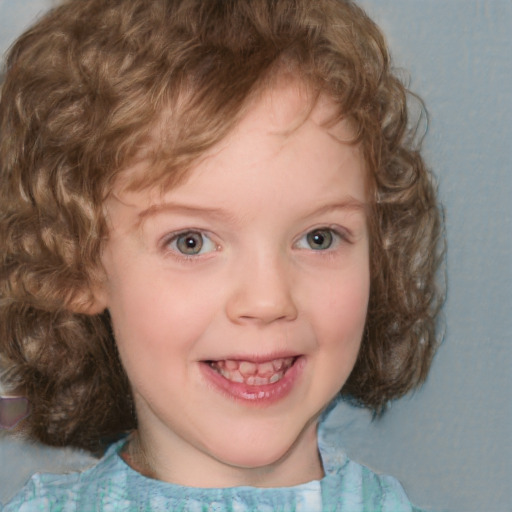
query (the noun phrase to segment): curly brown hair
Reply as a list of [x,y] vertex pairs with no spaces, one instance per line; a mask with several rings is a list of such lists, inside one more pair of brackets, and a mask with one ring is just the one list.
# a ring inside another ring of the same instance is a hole
[[436,284],[441,224],[433,181],[407,127],[407,90],[392,70],[384,38],[374,23],[351,1],[338,0],[69,0],[48,13],[18,39],[10,51],[0,105],[0,354],[5,385],[30,400],[33,414],[21,425],[29,435],[47,444],[98,448],[100,441],[137,427],[129,383],[118,358],[108,312],[92,311],[94,285],[101,279],[100,251],[108,233],[102,207],[116,177],[147,148],[151,131],[167,111],[165,141],[152,150],[155,172],[130,186],[139,187],[160,182],[168,186],[180,179],[193,162],[234,128],[251,96],[267,87],[271,76],[283,71],[294,74],[318,93],[328,94],[338,107],[335,117],[349,119],[365,157],[370,182],[371,288],[367,323],[359,357],[343,392],[376,411],[424,381],[437,345],[435,327],[442,296]]

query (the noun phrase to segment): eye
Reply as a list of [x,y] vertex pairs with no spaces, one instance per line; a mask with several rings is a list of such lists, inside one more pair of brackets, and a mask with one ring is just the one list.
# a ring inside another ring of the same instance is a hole
[[296,245],[300,249],[308,249],[316,251],[324,251],[333,247],[342,237],[338,232],[330,228],[318,228],[310,231],[300,238]]
[[318,229],[307,233],[306,237],[307,241],[310,248],[314,250],[324,250],[330,248],[333,242],[333,234],[331,230],[325,229]]
[[203,233],[191,230],[189,231],[182,232],[173,236],[166,242],[166,246],[172,250],[186,256],[195,256],[211,252],[216,250],[216,246],[210,238]]

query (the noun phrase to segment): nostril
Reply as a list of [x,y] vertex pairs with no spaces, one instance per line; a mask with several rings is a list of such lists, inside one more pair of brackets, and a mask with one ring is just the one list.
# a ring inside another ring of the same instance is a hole
[[246,314],[234,315],[231,319],[241,322],[249,322],[270,323],[280,321],[289,321],[295,319],[297,315],[295,307],[281,308],[283,307],[261,307],[257,308],[253,308],[250,313]]

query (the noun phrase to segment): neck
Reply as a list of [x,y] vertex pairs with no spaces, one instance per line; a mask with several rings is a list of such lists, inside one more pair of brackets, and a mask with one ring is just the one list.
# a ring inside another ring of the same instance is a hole
[[123,459],[131,468],[147,477],[157,479],[157,474],[141,446],[140,438],[138,432],[134,431],[131,435],[122,452],[121,455]]

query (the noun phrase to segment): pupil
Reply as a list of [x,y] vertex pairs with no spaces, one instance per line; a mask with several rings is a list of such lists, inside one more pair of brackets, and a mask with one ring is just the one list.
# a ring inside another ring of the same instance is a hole
[[193,233],[188,233],[179,237],[176,242],[178,250],[184,254],[194,255],[197,254],[201,251],[203,243],[201,234],[192,232]]
[[314,243],[318,245],[322,245],[324,243],[325,237],[321,234],[318,233],[313,236]]
[[327,249],[331,246],[333,241],[333,237],[332,233],[328,230],[319,230],[311,232],[307,236],[308,242],[311,248],[315,250],[320,250]]

